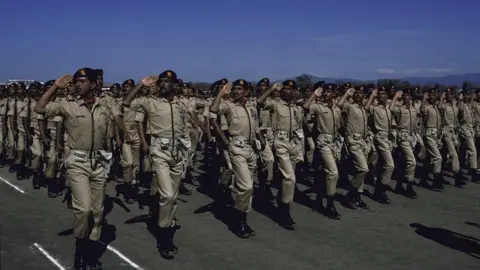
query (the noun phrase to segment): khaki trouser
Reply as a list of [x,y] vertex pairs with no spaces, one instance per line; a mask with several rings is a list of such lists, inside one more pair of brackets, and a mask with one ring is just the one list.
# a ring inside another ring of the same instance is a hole
[[379,160],[381,166],[379,172],[380,180],[383,185],[388,185],[391,179],[394,169],[394,161],[392,155],[393,145],[389,138],[389,134],[386,132],[379,132],[375,134],[374,141]]
[[282,131],[277,131],[275,137],[273,144],[274,148],[274,152],[280,173],[282,178],[281,201],[282,203],[287,204],[291,203],[293,200],[295,188],[296,181],[295,172],[295,168],[297,163],[303,161],[303,138],[290,138],[288,132]]
[[[74,236],[77,238],[83,238],[88,237],[92,240],[97,241],[100,237],[103,218],[103,211],[106,182],[108,170],[95,159],[88,159],[89,155],[87,152],[71,150],[69,156],[65,158],[64,162],[66,169],[66,177],[70,183],[72,198],[72,204],[74,211]],[[90,212],[93,217],[93,223],[90,235],[87,237],[89,222]]]
[[123,168],[123,174],[124,182],[128,184],[132,183],[135,177],[139,167],[140,151],[140,138],[136,130],[127,130],[130,140],[128,143],[123,143],[121,151],[121,155],[120,164]]
[[15,164],[23,164],[24,152],[26,149],[26,133],[22,130],[21,130],[18,132],[18,136],[16,144],[16,152],[17,152]]
[[193,158],[195,155],[197,147],[198,141],[198,133],[199,133],[197,129],[191,129],[189,133],[191,145],[191,147],[188,159],[188,165],[189,167],[193,165]]
[[439,134],[439,130],[435,128],[427,128],[426,131],[424,143],[425,141],[425,143],[429,159],[432,166],[432,172],[433,174],[437,174],[441,173],[442,167],[442,156],[440,150],[442,144],[441,141],[441,134]]
[[32,168],[35,169],[39,169],[39,167],[41,163],[40,161],[43,154],[43,146],[41,141],[40,140],[40,133],[38,127],[35,127],[31,146],[30,145],[30,150],[32,154]]
[[466,158],[470,169],[477,169],[478,164],[477,161],[477,151],[475,143],[475,133],[473,127],[469,127],[465,125],[460,126],[459,135],[462,144],[465,150]]
[[443,132],[443,136],[444,146],[446,146],[446,151],[448,155],[449,163],[450,161],[451,165],[452,172],[456,173],[459,172],[460,168],[459,158],[458,156],[457,149],[459,145],[458,137],[455,131],[454,127],[444,127]]
[[272,150],[273,138],[273,133],[271,129],[265,129],[261,131],[265,141],[266,145],[264,150],[260,154],[259,173],[259,181],[262,182],[262,180],[265,184],[270,185],[273,179],[274,157]]
[[318,136],[317,141],[318,154],[319,154],[323,169],[325,173],[326,189],[326,196],[333,197],[336,193],[337,184],[339,177],[339,173],[338,169],[337,164],[340,158],[341,149],[339,148],[332,135],[322,134]]
[[3,120],[1,116],[0,117],[0,154],[3,154],[6,149],[6,142],[4,140],[6,139],[4,135],[4,129],[6,128],[3,124]]
[[45,172],[45,177],[48,179],[52,179],[56,177],[57,165],[56,141],[56,134],[55,130],[49,129],[47,132],[47,134],[49,142],[49,148],[47,154],[47,158]]
[[159,202],[158,225],[162,228],[175,226],[174,220],[178,203],[176,201],[178,194],[181,177],[184,167],[184,163],[182,153],[178,145],[173,145],[173,141],[170,139],[165,139],[156,137],[152,137],[152,141],[149,150],[151,160],[151,164],[154,175],[151,188],[151,195],[159,194]]
[[251,145],[249,145],[246,138],[238,137],[232,138],[228,148],[228,152],[234,175],[233,189],[235,203],[234,207],[239,211],[246,213],[251,211],[253,188],[253,175],[256,165],[257,157]]
[[404,171],[405,179],[409,182],[413,182],[415,173],[416,165],[416,159],[413,150],[415,146],[418,141],[416,140],[417,136],[416,134],[412,135],[407,131],[402,130],[398,132],[397,143],[400,151],[404,162]]
[[363,192],[365,176],[369,170],[367,160],[370,149],[364,137],[359,134],[349,134],[346,138],[347,147],[352,157],[355,169],[355,174],[353,178],[351,183],[353,187],[359,192]]
[[[8,159],[13,159],[15,156],[15,150],[16,152],[15,144],[15,140],[13,132],[13,127],[11,127],[10,123],[11,122],[7,120],[7,126],[8,130],[7,137],[7,141],[6,145],[8,154]],[[8,116],[9,119],[12,116]]]

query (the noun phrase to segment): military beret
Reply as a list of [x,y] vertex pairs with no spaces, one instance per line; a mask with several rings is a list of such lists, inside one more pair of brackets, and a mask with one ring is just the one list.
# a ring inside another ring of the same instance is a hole
[[50,80],[46,81],[43,85],[44,88],[49,87],[51,87],[55,82],[55,80]]
[[444,92],[447,93],[454,93],[455,91],[455,87],[447,87]]
[[367,84],[365,87],[365,88],[370,89],[375,89],[376,88],[374,84]]
[[16,87],[18,88],[22,88],[26,89],[26,87],[25,83],[20,82],[22,83],[17,83]]
[[188,83],[184,83],[181,85],[185,88],[192,88],[192,85]]
[[121,88],[120,84],[116,83],[112,85],[109,90],[111,91],[116,88],[117,89],[121,89]]
[[396,90],[395,86],[393,85],[391,85],[387,87],[389,88],[387,89],[392,90]]
[[173,81],[173,82],[177,82],[177,75],[174,71],[170,70],[167,70],[165,71],[160,74],[159,75],[159,79],[169,79]]
[[135,86],[135,81],[132,79],[127,79],[129,80],[125,80],[122,84],[122,86]]
[[332,83],[328,83],[327,85],[326,83],[324,89],[332,90],[336,90],[337,86],[337,85]]
[[241,79],[234,81],[232,84],[233,87],[238,86],[240,86],[244,88],[245,89],[247,89],[248,85],[248,82],[242,79]]
[[95,69],[96,76],[99,77],[103,77],[104,73],[103,69]]
[[177,79],[176,83],[179,85],[182,85],[182,87],[184,83],[182,79]]
[[270,84],[270,82],[268,78],[264,78],[260,80],[257,84],[257,86],[261,86],[259,85],[263,83],[266,84],[268,87]]
[[403,94],[411,95],[413,92],[412,88],[406,88],[402,90]]
[[293,80],[285,80],[283,83],[284,88],[286,86],[287,86],[293,89],[296,89],[297,87],[297,85],[295,81]]
[[325,81],[319,81],[313,85],[313,89],[315,90],[319,88],[320,87],[324,88],[325,86]]
[[437,88],[435,87],[429,87],[431,88],[427,89],[427,92],[430,93],[437,93]]
[[41,89],[42,85],[38,82],[34,82],[30,84],[28,88],[29,89],[34,89],[32,88]]
[[343,85],[344,88],[351,88],[351,83],[349,82],[345,82]]
[[79,78],[84,77],[88,78],[91,81],[96,81],[97,77],[97,72],[91,68],[85,67],[86,68],[79,69],[73,76],[73,81],[75,81]]
[[228,82],[228,80],[224,78],[225,79],[223,79],[216,81],[212,84],[212,88],[218,87],[218,86],[227,84]]

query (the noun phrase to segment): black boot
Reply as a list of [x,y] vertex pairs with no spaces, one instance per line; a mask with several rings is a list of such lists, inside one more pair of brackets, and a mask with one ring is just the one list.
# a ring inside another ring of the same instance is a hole
[[408,182],[407,184],[407,188],[405,192],[405,196],[409,198],[416,199],[414,198],[418,198],[418,194],[414,191],[413,186],[413,182]]
[[377,202],[384,204],[391,204],[391,202],[389,198],[387,197],[386,192],[386,188],[384,184],[378,183],[375,189],[374,193],[374,197]]
[[433,183],[431,187],[434,191],[444,191],[444,183],[443,185],[444,180],[443,175],[442,177],[441,173],[437,173],[439,174],[434,174]]
[[455,186],[461,188],[463,188],[466,184],[466,183],[463,179],[463,177],[461,173],[455,173],[454,176],[455,182]]
[[86,270],[85,255],[85,239],[76,239],[75,257],[74,260],[74,269],[77,270]]
[[355,210],[357,210],[356,209],[357,201],[356,203],[357,197],[356,195],[358,192],[354,190],[350,190],[346,195],[345,202],[345,206],[350,209]]
[[17,168],[17,164],[13,163],[15,162],[13,160],[9,167],[9,173],[13,173],[15,172]]
[[274,196],[272,191],[270,185],[265,183],[262,186],[263,195],[266,201],[274,202],[275,200],[275,196]]
[[234,209],[233,212],[234,210],[235,221],[233,230],[236,235],[241,238],[246,239],[250,238],[251,234],[251,233],[248,226],[246,222],[246,213],[238,211],[239,210]]
[[59,197],[63,195],[63,192],[65,181],[63,177],[59,177],[55,179],[56,185],[56,187],[55,192],[57,197]]
[[158,238],[157,247],[162,258],[169,260],[175,259],[174,258],[175,252],[173,242],[173,237],[172,228],[168,227],[164,228],[158,228]]
[[324,210],[324,214],[328,217],[335,220],[339,220],[341,216],[337,211],[335,207],[335,205],[333,197],[329,196],[327,196],[327,204]]
[[72,197],[71,190],[70,188],[67,188],[66,197],[67,208],[69,209],[73,209],[72,201]]
[[369,206],[362,200],[361,195],[360,193],[357,193],[356,197],[357,197],[356,199],[357,207],[364,209],[369,209]]
[[26,168],[22,165],[21,164],[17,164],[16,167],[16,178],[17,180],[21,180],[25,179],[25,174]]
[[296,224],[293,220],[290,213],[290,204],[279,203],[278,207],[279,213],[279,224],[284,228],[288,230],[295,230],[296,226]]
[[133,190],[134,190],[132,185],[130,184],[126,184],[124,192],[124,199],[125,203],[129,204],[133,204],[132,193],[133,195]]
[[406,191],[403,186],[403,181],[399,180],[398,179],[395,187],[395,193],[399,194],[400,195],[405,195]]
[[85,257],[86,263],[88,266],[90,270],[102,270],[103,268],[101,262],[99,261],[101,254],[101,245],[98,241],[86,240],[88,244],[87,252],[87,256]]
[[56,198],[57,182],[55,179],[48,179],[48,192],[47,190],[48,197],[52,198]]
[[179,191],[180,194],[185,195],[192,195],[192,191],[187,188],[184,184],[183,179],[180,184]]
[[40,185],[41,180],[40,173],[41,172],[35,171],[33,176],[32,183],[34,189],[40,189],[41,187],[41,183]]

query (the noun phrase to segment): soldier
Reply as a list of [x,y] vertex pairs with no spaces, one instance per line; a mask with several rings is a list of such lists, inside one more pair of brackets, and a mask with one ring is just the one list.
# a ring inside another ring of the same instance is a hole
[[0,166],[3,167],[5,160],[6,162],[7,156],[6,154],[7,134],[8,133],[6,121],[7,117],[8,97],[8,93],[6,88],[2,85],[0,85]]
[[[425,176],[421,181],[426,181],[430,168],[433,175],[433,184],[431,188],[438,191],[444,190],[442,172],[442,156],[440,150],[442,147],[442,119],[437,104],[437,87],[433,87],[425,93],[422,101],[421,110],[425,127],[425,139],[424,141],[426,146],[428,162],[424,163],[428,166],[424,170]],[[428,185],[424,182],[422,183],[428,187]],[[440,103],[444,101],[441,99]]]
[[[345,118],[345,135],[347,148],[353,160],[355,170],[352,182],[351,183],[352,186],[347,195],[347,201],[350,205],[348,206],[352,208],[358,207],[368,209],[368,205],[362,200],[361,195],[363,193],[365,176],[369,170],[367,162],[367,158],[369,153],[368,145],[366,140],[368,133],[368,129],[367,114],[363,107],[364,92],[359,88],[349,88],[338,101],[337,105],[342,109],[342,113]],[[347,102],[347,98],[352,98],[352,103]]]
[[[416,154],[416,157],[420,160],[424,160],[426,156],[426,148],[423,139],[424,134],[425,136],[425,127],[423,124],[422,118],[420,113],[416,118],[415,130],[416,144],[416,149],[414,149]],[[422,101],[422,97],[420,93],[420,86],[416,86],[412,89],[411,94],[412,106],[414,106],[418,113],[420,111]]]
[[[295,104],[295,92],[297,88],[296,82],[292,80],[287,80],[282,84],[275,84],[258,98],[257,102],[261,108],[271,111],[272,117],[272,126],[274,130],[274,134],[273,149],[280,172],[282,180],[281,195],[278,199],[278,204],[279,224],[287,230],[295,230],[296,224],[291,216],[290,206],[293,201],[296,181],[295,172],[296,164],[303,161],[303,149],[304,139],[302,127],[303,123],[303,109]],[[280,91],[280,99],[266,99],[274,91]]]
[[[458,111],[458,107],[455,103],[455,98],[454,87],[448,87],[442,94],[438,107],[443,119],[443,137],[442,137],[445,148],[444,153],[448,154],[448,160],[451,166],[451,170],[454,173],[455,185],[460,186],[462,185],[462,177],[460,173],[460,165],[457,150],[459,146],[459,142],[458,138],[457,129],[459,128],[458,119],[459,112]],[[447,102],[442,102],[445,100]]]
[[11,173],[15,172],[15,166],[14,162],[16,149],[16,137],[17,135],[14,126],[15,121],[11,120],[14,119],[14,115],[16,112],[16,104],[17,100],[16,95],[16,84],[9,84],[7,88],[7,92],[8,98],[6,106],[7,106],[6,118],[7,136],[6,148],[7,154],[6,156],[7,160],[6,160],[9,165],[9,172]]
[[[466,155],[467,161],[469,168],[469,173],[471,176],[473,181],[477,181],[479,176],[477,172],[478,167],[477,160],[477,151],[475,145],[475,128],[477,120],[474,115],[473,100],[474,96],[472,95],[472,91],[466,89],[462,91],[463,99],[459,104],[458,118],[460,125],[459,133],[460,141],[462,145]],[[457,183],[457,186],[464,186],[466,182],[462,179]]]
[[[398,91],[395,95],[389,107],[397,122],[397,142],[402,160],[401,164],[403,165],[404,171],[399,175],[404,175],[404,179],[399,179],[397,179],[396,192],[410,198],[417,198],[417,194],[413,188],[414,178],[416,165],[416,161],[414,153],[415,145],[417,141],[416,124],[420,115],[420,111],[415,108],[412,103],[412,92],[409,88],[404,91],[406,92]],[[407,190],[403,188],[403,180],[407,181]],[[399,98],[403,99],[402,104],[398,103]]]
[[[69,157],[65,158],[66,176],[70,182],[72,193],[75,220],[73,229],[76,240],[76,247],[74,269],[86,269],[86,264],[92,269],[102,269],[100,261],[99,263],[98,243],[103,222],[103,206],[106,182],[112,154],[106,143],[110,120],[113,116],[117,125],[124,130],[120,109],[115,106],[107,107],[99,103],[98,99],[93,96],[97,83],[95,70],[88,68],[82,68],[73,75],[65,75],[57,79],[54,85],[47,90],[38,101],[35,107],[35,112],[43,115],[47,118],[61,115],[64,119],[64,126],[69,138]],[[80,99],[70,102],[49,102],[57,89],[66,87],[73,77]],[[93,216],[93,223],[91,227],[89,221],[90,211]]]
[[13,134],[15,139],[16,151],[15,165],[16,175],[17,180],[23,180],[26,176],[25,160],[26,140],[26,133],[25,129],[23,125],[23,119],[19,116],[23,111],[27,109],[27,104],[28,102],[26,94],[26,87],[24,83],[20,83],[16,85],[16,95],[9,113],[12,128],[14,132]]
[[[341,127],[341,111],[336,105],[334,98],[335,84],[326,84],[324,89],[319,85],[315,85],[316,90],[312,93],[308,100],[304,103],[303,108],[308,111],[313,115],[312,119],[316,128],[312,133],[316,143],[319,157],[315,158],[321,163],[325,179],[325,183],[317,195],[317,201],[320,201],[319,210],[327,217],[338,220],[341,215],[337,212],[334,201],[334,197],[336,193],[337,183],[339,178],[338,163],[340,159],[341,151],[341,147],[338,143],[339,139],[339,134]],[[323,208],[323,199],[325,195],[328,204]],[[321,100],[318,102],[313,102],[315,98]],[[318,164],[314,164],[318,172]]]
[[[186,147],[185,141],[188,136],[186,125],[186,109],[182,103],[173,100],[174,97],[173,88],[176,81],[176,74],[170,70],[159,75],[159,78],[157,82],[158,92],[157,96],[150,96],[139,101],[138,106],[139,110],[146,115],[152,131],[151,144],[149,152],[154,172],[154,180],[152,184],[152,193],[157,198],[157,202],[159,206],[158,217],[158,227],[155,231],[161,256],[166,259],[173,259],[178,250],[173,241],[176,228],[175,217],[177,205],[176,201],[179,189],[183,167],[183,148]],[[124,99],[123,105],[129,107],[132,101],[140,89],[145,86],[149,86],[155,83],[153,77],[146,77]]]
[[[248,84],[245,80],[241,79],[235,81],[231,84],[226,84],[220,91],[210,108],[210,113],[218,115],[224,115],[227,121],[229,138],[226,137],[224,132],[217,132],[219,136],[227,148],[235,177],[233,185],[233,191],[235,196],[234,210],[235,224],[234,231],[240,238],[248,238],[255,235],[255,233],[248,224],[246,218],[247,214],[251,209],[253,189],[253,174],[256,166],[257,158],[255,151],[255,137],[263,141],[258,129],[257,122],[258,118],[256,108],[246,108],[245,99]],[[231,102],[220,102],[224,97],[230,93],[232,89],[231,98]]]
[[[365,110],[369,113],[371,129],[374,134],[374,143],[379,159],[377,165],[382,165],[376,170],[379,171],[380,181],[377,181],[374,196],[377,201],[384,204],[390,204],[391,202],[385,192],[389,185],[394,169],[394,161],[392,156],[393,144],[391,140],[392,120],[393,118],[391,114],[390,108],[387,104],[387,91],[381,87],[380,90],[374,89],[365,105]],[[376,97],[378,103],[373,106],[373,101]]]

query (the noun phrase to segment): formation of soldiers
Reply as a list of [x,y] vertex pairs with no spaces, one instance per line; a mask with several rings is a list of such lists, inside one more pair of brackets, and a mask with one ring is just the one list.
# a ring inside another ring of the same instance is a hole
[[[75,269],[102,269],[97,250],[103,219],[103,205],[107,180],[122,175],[124,183],[123,195],[125,203],[132,204],[137,199],[138,185],[150,186],[149,213],[162,258],[173,259],[178,250],[173,241],[175,233],[179,227],[176,215],[178,193],[191,194],[183,182],[195,182],[191,169],[196,160],[195,155],[201,148],[207,167],[201,185],[209,192],[217,206],[226,207],[232,220],[232,229],[240,238],[250,238],[256,234],[247,221],[247,214],[251,211],[254,185],[258,186],[254,198],[276,207],[278,223],[288,231],[297,228],[289,209],[294,199],[296,182],[310,174],[314,176],[317,198],[312,207],[329,218],[341,219],[334,202],[338,184],[346,182],[348,191],[343,204],[352,209],[369,207],[362,198],[365,183],[370,181],[375,187],[373,197],[378,203],[391,204],[387,194],[391,179],[396,179],[395,192],[410,198],[417,198],[415,176],[418,159],[425,165],[420,170],[420,186],[439,191],[444,189],[443,173],[448,170],[453,171],[454,186],[463,187],[466,183],[460,164],[465,164],[472,181],[478,182],[476,139],[480,138],[480,97],[478,89],[463,89],[458,95],[452,86],[441,93],[434,86],[421,94],[418,87],[400,90],[388,85],[342,85],[319,83],[301,90],[293,80],[272,84],[266,77],[254,85],[242,79],[230,83],[225,79],[218,80],[207,90],[197,90],[177,77],[175,71],[167,70],[158,75],[146,77],[137,84],[131,79],[111,86],[109,91],[101,91],[103,84],[103,70],[81,68],[73,75],[66,75],[42,84],[34,82],[28,86],[21,83],[11,84],[1,89],[0,111],[2,135],[1,164],[16,174],[18,180],[31,178],[34,189],[46,186],[48,197],[61,196],[65,187],[68,207],[74,211],[74,235],[76,239]],[[279,182],[277,197],[270,187]]]

